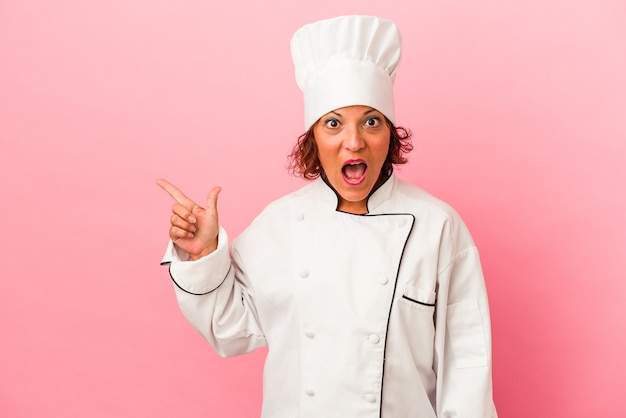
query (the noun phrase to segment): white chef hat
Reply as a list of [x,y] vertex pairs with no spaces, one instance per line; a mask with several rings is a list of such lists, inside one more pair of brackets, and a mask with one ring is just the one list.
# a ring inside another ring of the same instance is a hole
[[360,16],[354,15],[337,17],[308,24],[297,30],[291,41],[291,49],[297,84],[304,94],[305,126],[307,130],[323,115],[335,109],[353,105],[369,106],[378,110],[394,123],[394,110],[393,83],[401,55],[401,37],[396,25],[391,21],[371,16]]

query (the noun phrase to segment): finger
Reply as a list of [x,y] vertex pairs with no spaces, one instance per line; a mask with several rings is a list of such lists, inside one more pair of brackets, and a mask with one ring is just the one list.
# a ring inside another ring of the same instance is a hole
[[207,195],[206,206],[207,209],[211,209],[213,213],[217,214],[217,206],[218,196],[221,191],[221,187],[217,186],[217,187],[212,188]]
[[172,212],[177,216],[186,221],[190,223],[196,223],[196,218],[192,212],[197,206],[195,202],[193,207],[189,208],[179,203],[177,203],[172,206]]
[[170,236],[171,240],[175,242],[176,240],[180,239],[184,239],[193,238],[193,233],[175,226],[170,227]]
[[195,224],[189,222],[175,214],[171,216],[170,222],[171,226],[179,228],[179,229],[194,233],[198,230]]
[[170,183],[166,180],[161,178],[156,181],[159,186],[163,189],[176,201],[181,204],[188,206],[190,205],[190,201],[194,205],[196,204],[190,199],[181,191],[177,187]]

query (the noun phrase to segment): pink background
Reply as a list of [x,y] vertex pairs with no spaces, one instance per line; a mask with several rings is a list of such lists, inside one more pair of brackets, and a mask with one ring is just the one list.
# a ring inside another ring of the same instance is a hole
[[222,185],[221,220],[233,238],[271,200],[302,185],[285,172],[286,156],[302,130],[302,100],[294,80],[288,41],[303,23],[342,14],[376,14],[397,21],[406,46],[396,85],[399,124],[414,130],[415,150],[399,174],[452,204],[463,215],[481,251],[492,308],[495,399],[502,418],[619,416],[625,410],[626,240],[626,4],[621,0],[414,1],[386,2],[365,0],[308,2],[277,0],[240,2],[117,0],[1,0],[0,7],[0,171],[1,180],[0,407],[1,417],[255,417],[260,411],[263,351],[233,359],[220,359],[180,315],[166,269],[158,265],[167,240],[170,199],[153,182],[163,175],[201,203],[210,186]]

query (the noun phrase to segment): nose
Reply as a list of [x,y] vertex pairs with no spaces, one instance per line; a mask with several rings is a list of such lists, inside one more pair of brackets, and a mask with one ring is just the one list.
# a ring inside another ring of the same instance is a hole
[[358,151],[365,148],[365,142],[361,132],[357,127],[353,127],[344,131],[345,135],[343,142],[344,148],[350,151]]

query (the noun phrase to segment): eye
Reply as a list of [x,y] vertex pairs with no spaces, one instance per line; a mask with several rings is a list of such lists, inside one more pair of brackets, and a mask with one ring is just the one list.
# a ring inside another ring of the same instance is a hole
[[328,129],[329,128],[333,129],[338,127],[340,123],[337,119],[333,118],[329,118],[325,121],[325,125]]
[[381,120],[378,116],[374,116],[367,119],[366,118],[365,125],[368,127],[377,127],[381,124]]

